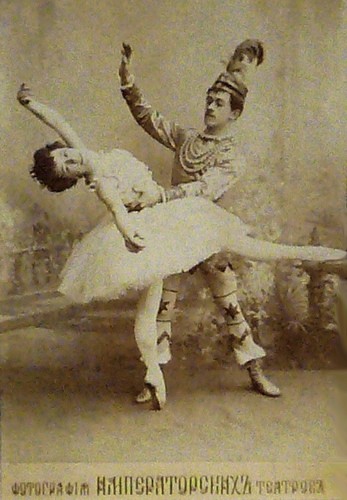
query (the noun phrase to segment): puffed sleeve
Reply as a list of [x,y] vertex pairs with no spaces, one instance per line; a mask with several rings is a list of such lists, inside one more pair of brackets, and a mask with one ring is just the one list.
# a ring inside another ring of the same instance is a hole
[[184,129],[172,121],[167,120],[146,101],[140,90],[132,80],[132,84],[121,87],[122,94],[133,116],[139,125],[153,138],[166,147],[174,151],[176,150],[178,141],[181,134],[184,134]]

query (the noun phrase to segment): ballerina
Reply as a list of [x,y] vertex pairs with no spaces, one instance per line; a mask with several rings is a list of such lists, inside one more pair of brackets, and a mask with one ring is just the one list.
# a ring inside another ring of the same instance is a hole
[[321,247],[288,246],[255,239],[247,235],[250,228],[238,218],[208,200],[194,196],[157,204],[141,211],[128,213],[125,207],[149,193],[159,196],[164,191],[153,179],[148,167],[125,150],[115,149],[108,153],[97,153],[88,149],[72,128],[59,113],[36,100],[28,87],[22,84],[17,95],[17,100],[43,122],[58,133],[64,143],[56,142],[36,151],[31,174],[41,185],[53,192],[61,192],[74,186],[79,180],[83,180],[108,209],[108,213],[102,221],[75,246],[63,270],[59,291],[78,302],[88,302],[94,299],[114,299],[132,289],[141,290],[135,321],[135,337],[143,361],[146,367],[145,383],[151,393],[154,408],[161,409],[166,401],[165,381],[158,361],[156,323],[162,290],[162,280],[166,277],[186,271],[221,251],[233,252],[252,260],[297,259],[317,262],[346,259],[346,251]]

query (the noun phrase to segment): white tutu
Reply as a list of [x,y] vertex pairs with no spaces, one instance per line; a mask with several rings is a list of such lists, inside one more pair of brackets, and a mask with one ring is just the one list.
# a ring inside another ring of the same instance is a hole
[[62,273],[62,281],[59,291],[78,302],[86,302],[96,299],[114,299],[132,289],[140,289],[149,286],[152,282],[170,275],[186,271],[216,253],[223,251],[230,251],[254,260],[291,259],[318,260],[340,259],[346,256],[346,252],[320,247],[298,247],[275,244],[251,238],[247,234],[249,228],[240,219],[209,201],[201,198],[185,198],[145,209],[138,213],[129,214],[137,228],[145,238],[146,247],[138,253],[131,253],[126,247],[123,238],[109,216],[76,245]]
[[[225,229],[223,221],[232,224],[228,213],[206,200],[195,198],[187,198],[145,209],[138,213],[129,214],[135,226],[145,238],[146,247],[138,253],[132,253],[126,248],[124,239],[109,216],[83,238],[74,248],[62,273],[62,281],[59,291],[79,302],[85,302],[95,299],[113,299],[131,289],[140,289],[150,285],[153,281],[188,270],[223,248]],[[235,226],[242,223],[235,217]]]

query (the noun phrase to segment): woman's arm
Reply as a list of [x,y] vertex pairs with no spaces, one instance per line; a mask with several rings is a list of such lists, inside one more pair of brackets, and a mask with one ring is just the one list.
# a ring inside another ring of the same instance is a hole
[[108,210],[112,213],[115,225],[123,236],[128,249],[133,252],[140,252],[145,246],[145,242],[143,236],[139,233],[131,222],[129,215],[123,203],[117,190],[112,182],[104,182],[96,180],[93,183],[95,187],[95,191],[100,200],[104,203]]
[[20,88],[17,94],[17,99],[21,105],[30,111],[44,123],[57,132],[64,141],[68,147],[75,148],[81,150],[86,149],[84,144],[77,134],[58,112],[39,102],[34,99],[29,88],[23,83]]

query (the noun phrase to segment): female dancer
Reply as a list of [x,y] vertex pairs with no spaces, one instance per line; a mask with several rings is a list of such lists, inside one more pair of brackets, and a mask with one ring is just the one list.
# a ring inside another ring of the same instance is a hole
[[321,247],[306,247],[282,245],[254,239],[247,235],[248,227],[238,218],[208,200],[193,196],[155,205],[136,213],[127,213],[125,206],[151,192],[156,196],[163,192],[162,188],[154,182],[147,167],[126,151],[116,149],[108,153],[97,153],[87,149],[70,125],[55,111],[34,99],[29,89],[23,83],[16,97],[22,105],[59,134],[65,143],[53,143],[35,152],[31,175],[42,185],[52,192],[61,192],[75,185],[80,178],[84,180],[108,209],[109,215],[75,247],[62,273],[62,280],[59,290],[76,301],[85,302],[95,299],[113,299],[133,288],[143,290],[139,300],[135,323],[135,337],[144,363],[147,369],[145,381],[151,392],[154,407],[159,410],[165,404],[166,396],[165,382],[158,362],[157,351],[156,319],[162,291],[162,278],[188,270],[209,257],[222,251],[233,252],[252,260],[292,259],[322,261],[345,259],[347,254],[343,251]]

